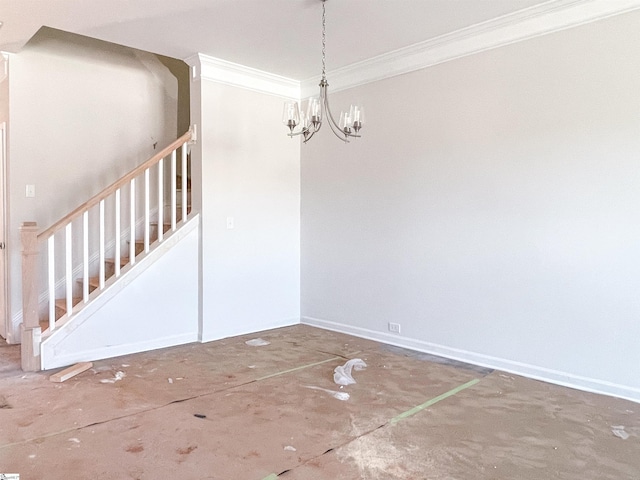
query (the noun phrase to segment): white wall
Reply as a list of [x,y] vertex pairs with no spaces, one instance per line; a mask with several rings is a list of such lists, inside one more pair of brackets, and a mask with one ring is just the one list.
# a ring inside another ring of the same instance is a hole
[[[280,122],[283,100],[279,97],[218,83],[204,79],[192,83],[191,91],[195,99],[200,99],[200,112],[192,106],[192,121],[199,124],[200,146],[194,152],[194,179],[201,168],[202,184],[194,192],[194,206],[201,209],[202,233],[201,246],[202,340],[206,341],[300,322],[300,166],[299,162],[300,142],[287,137]],[[227,229],[227,217],[234,217],[234,229]]]
[[[154,55],[44,28],[20,53],[11,56],[10,75],[11,84],[10,179],[10,206],[9,241],[11,296],[11,309],[14,331],[17,335],[21,309],[19,225],[25,221],[35,221],[44,229],[146,159],[154,153],[154,144],[160,149],[176,137],[177,107],[177,82]],[[36,198],[25,198],[25,187],[28,183],[36,186]]]
[[[357,99],[365,105],[368,120],[363,139],[344,146],[327,130],[302,149],[301,302],[303,321],[568,384],[640,400],[639,364],[640,312],[640,168],[640,13],[632,13],[442,64],[424,70],[330,95],[335,112]],[[387,335],[387,322],[401,323],[401,336]]]

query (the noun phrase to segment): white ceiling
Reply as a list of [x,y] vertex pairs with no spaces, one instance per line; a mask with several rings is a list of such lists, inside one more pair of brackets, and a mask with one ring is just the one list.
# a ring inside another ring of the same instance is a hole
[[[319,75],[321,67],[321,0],[0,0],[0,50],[17,53],[42,25],[180,59],[200,53],[297,80],[304,80]],[[525,9],[541,5],[567,4],[567,0],[328,0],[326,4],[327,16],[327,71],[332,70]]]

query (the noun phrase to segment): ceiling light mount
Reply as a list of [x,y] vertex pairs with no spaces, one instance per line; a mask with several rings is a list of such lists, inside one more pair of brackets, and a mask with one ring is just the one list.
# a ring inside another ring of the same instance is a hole
[[304,143],[308,142],[321,128],[324,117],[335,135],[341,140],[348,143],[350,138],[359,138],[364,118],[364,113],[362,107],[358,105],[351,105],[349,112],[341,112],[339,122],[335,121],[330,109],[328,97],[328,82],[326,76],[326,19],[325,0],[321,0],[322,4],[322,77],[319,85],[320,92],[318,97],[313,97],[308,100],[306,112],[296,101],[289,101],[285,102],[282,121],[290,130],[288,136],[292,137],[300,135],[304,136]]

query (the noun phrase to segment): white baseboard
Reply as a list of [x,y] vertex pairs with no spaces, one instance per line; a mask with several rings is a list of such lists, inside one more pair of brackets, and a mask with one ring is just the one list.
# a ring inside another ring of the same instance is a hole
[[42,360],[45,365],[47,370],[63,367],[80,362],[111,358],[136,353],[185,344],[198,341],[198,332],[194,332],[167,337],[159,338],[136,343],[107,346],[101,348],[74,352],[64,355],[56,355]]
[[301,323],[329,330],[347,334],[413,350],[444,357],[476,365],[495,369],[542,381],[589,392],[613,396],[640,403],[640,388],[622,385],[537,366],[463,350],[396,335],[310,317],[301,317]]

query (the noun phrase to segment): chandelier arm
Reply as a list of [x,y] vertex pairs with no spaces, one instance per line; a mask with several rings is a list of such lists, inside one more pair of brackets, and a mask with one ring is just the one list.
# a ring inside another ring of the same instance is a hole
[[329,106],[327,100],[326,106],[326,110],[328,114],[328,122],[331,129],[335,135],[346,143],[350,143],[348,139],[351,138],[361,138],[361,134],[349,133],[345,132],[341,129],[340,129],[338,124],[333,117],[330,111]]
[[304,133],[310,131],[307,129],[302,129],[302,130],[295,132],[288,133],[287,136],[292,137],[298,136],[304,134]]
[[332,131],[338,138],[342,140],[346,143],[349,143],[348,139],[348,135],[340,129],[333,116],[329,106],[328,97],[328,83],[325,81],[321,83],[321,95],[328,123]]
[[322,122],[320,122],[315,125],[314,126],[313,130],[309,129],[309,130],[311,133],[305,141],[305,144],[308,139],[309,139],[316,133],[320,130],[322,126]]
[[311,131],[311,133],[307,136],[304,137],[303,143],[307,143],[313,136],[318,130],[314,130],[316,131]]
[[312,128],[307,127],[295,132],[291,132],[286,135],[292,138],[296,136],[303,135],[307,132],[308,136],[305,139],[304,143],[306,143],[313,135],[319,131],[323,123],[319,123],[319,124],[312,129]]
[[350,143],[346,135],[337,127],[330,121],[329,124],[331,130],[334,134],[338,138],[346,143]]

